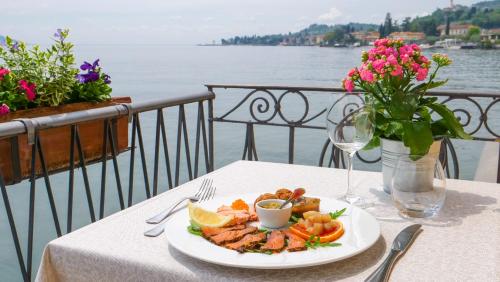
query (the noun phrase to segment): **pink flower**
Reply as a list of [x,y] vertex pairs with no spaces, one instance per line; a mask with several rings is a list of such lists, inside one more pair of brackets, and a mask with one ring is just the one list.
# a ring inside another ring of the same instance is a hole
[[348,73],[348,77],[351,77],[356,74],[357,70],[355,68],[351,69]]
[[410,59],[411,58],[407,55],[409,54],[403,54],[405,55],[401,55],[401,63],[404,64],[408,63]]
[[343,85],[344,89],[345,89],[349,92],[352,92],[354,89],[354,82],[350,79],[344,79],[343,81]]
[[388,56],[393,55],[397,56],[397,54],[394,48],[390,47],[386,49],[386,51],[385,55]]
[[421,56],[417,59],[422,63],[427,63],[430,61],[426,58],[428,57],[422,56]]
[[25,91],[25,94],[27,98],[29,101],[33,101],[35,99],[36,95],[36,85],[32,83],[30,83],[25,80],[21,80],[20,79],[19,84],[20,89]]
[[393,55],[389,55],[391,56],[387,57],[387,62],[392,65],[394,66],[398,65],[398,63],[397,58]]
[[361,79],[369,83],[374,81],[374,76],[372,72],[366,69],[364,69],[360,71],[360,75]]
[[387,46],[387,45],[389,41],[389,39],[385,38],[381,38],[383,39],[379,39],[375,41],[374,46],[376,47],[383,46]]
[[394,70],[391,73],[392,76],[401,76],[403,73],[403,67],[402,69],[401,65],[396,65]]
[[418,81],[422,81],[423,80],[427,77],[428,73],[428,69],[424,68],[419,68],[421,69],[418,69],[416,77]]
[[412,67],[413,72],[417,73],[420,68],[420,65],[417,63],[412,63],[411,67]]
[[404,45],[400,47],[399,50],[400,55],[402,55],[413,56],[414,52],[412,48],[411,47],[407,45]]
[[374,48],[370,50],[369,49],[368,55],[368,59],[371,60],[375,60],[376,54],[377,56],[376,49]]
[[376,54],[381,55],[385,55],[386,53],[387,48],[384,46],[380,46],[376,48]]
[[0,81],[3,80],[4,76],[10,73],[10,70],[4,68],[0,68]]
[[410,47],[414,50],[417,51],[421,51],[420,47],[416,44],[412,44],[408,46]]
[[8,114],[10,112],[10,108],[7,106],[9,105],[3,104],[1,105],[0,106],[0,116],[2,116]]
[[372,64],[373,69],[374,68],[377,73],[382,73],[384,72],[384,68],[386,63],[387,62],[381,59],[377,59],[379,60],[375,60]]

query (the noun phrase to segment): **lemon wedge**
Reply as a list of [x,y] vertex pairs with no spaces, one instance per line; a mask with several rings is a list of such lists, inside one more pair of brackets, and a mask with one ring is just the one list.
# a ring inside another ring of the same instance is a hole
[[222,227],[229,223],[233,220],[233,216],[226,216],[218,214],[214,212],[208,211],[190,202],[188,204],[189,215],[192,222],[200,227]]

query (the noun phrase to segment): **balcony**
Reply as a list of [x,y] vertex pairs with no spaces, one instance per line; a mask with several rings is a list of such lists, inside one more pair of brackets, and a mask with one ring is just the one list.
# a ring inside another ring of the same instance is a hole
[[[156,195],[238,159],[257,160],[334,167],[345,167],[345,156],[329,142],[325,133],[325,106],[345,93],[337,88],[235,85],[206,85],[207,92],[151,101],[141,101],[91,110],[0,124],[0,139],[10,140],[11,144],[21,135],[27,134],[31,150],[31,167],[40,162],[41,172],[33,169],[27,178],[13,171],[15,184],[8,184],[0,174],[0,186],[3,202],[0,214],[5,220],[1,221],[2,258],[7,266],[0,271],[9,279],[31,281],[37,268],[44,245],[49,241]],[[467,132],[474,136],[474,141],[450,140],[443,142],[440,157],[449,178],[473,179],[484,141],[498,141],[500,130],[500,93],[442,92],[430,92],[449,106],[460,119]],[[71,144],[67,149],[71,164],[68,169],[52,171],[45,166],[43,137],[40,133],[50,128],[70,126]],[[95,120],[102,121],[104,126],[102,156],[87,164],[84,160],[79,127],[82,123]],[[111,125],[121,116],[129,119],[129,149],[119,153],[116,144],[117,136]],[[378,149],[357,154],[355,169],[380,171],[380,158]],[[496,181],[500,183],[498,159],[496,155]]]

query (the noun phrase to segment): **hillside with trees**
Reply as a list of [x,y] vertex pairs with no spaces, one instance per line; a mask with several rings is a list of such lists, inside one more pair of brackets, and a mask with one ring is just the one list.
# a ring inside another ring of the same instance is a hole
[[362,31],[375,30],[378,26],[374,24],[354,23],[351,23],[343,25],[336,25],[314,24],[298,32],[285,34],[278,34],[258,36],[257,35],[249,36],[237,36],[227,39],[222,39],[221,42],[224,45],[278,45],[284,42],[295,42],[290,45],[308,45],[311,36],[315,36],[329,34],[329,33],[342,34],[342,38],[346,34],[356,31]]
[[477,42],[480,35],[480,29],[486,29],[500,28],[500,0],[493,1],[485,1],[474,4],[470,7],[461,5],[455,5],[451,7],[437,9],[429,15],[412,18],[407,17],[400,21],[393,19],[390,13],[387,13],[384,22],[379,25],[362,23],[355,23],[331,25],[319,24],[313,24],[306,28],[298,32],[285,34],[242,36],[236,36],[232,38],[221,40],[222,45],[319,45],[314,40],[313,36],[322,36],[322,44],[331,43],[350,44],[357,41],[352,35],[353,32],[364,31],[378,31],[381,37],[385,37],[394,32],[422,32],[426,35],[426,40],[431,43],[439,39],[440,34],[438,30],[438,26],[443,25],[449,29],[450,24],[471,24],[480,28],[473,28],[468,35],[466,39],[474,38]]

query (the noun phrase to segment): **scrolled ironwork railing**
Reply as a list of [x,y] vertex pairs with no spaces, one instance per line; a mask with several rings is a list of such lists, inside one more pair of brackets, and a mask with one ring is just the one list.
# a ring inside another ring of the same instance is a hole
[[[241,124],[245,125],[246,131],[244,142],[242,159],[258,160],[255,126],[275,126],[288,128],[288,163],[294,163],[297,128],[326,130],[324,123],[326,109],[326,105],[321,105],[326,99],[320,99],[320,106],[313,110],[311,106],[316,99],[323,94],[337,99],[346,92],[340,88],[310,87],[247,85],[220,85],[210,84],[206,86],[209,91],[216,93],[220,100],[222,95],[237,96],[236,101],[227,109],[215,114],[214,122]],[[431,91],[429,95],[438,97],[440,102],[447,105],[456,115],[467,132],[472,135],[475,140],[488,141],[496,141],[500,137],[499,108],[495,108],[500,100],[500,93],[489,93],[446,91]],[[446,138],[442,144],[440,158],[449,177],[458,178],[460,173],[457,154],[453,142]],[[326,139],[319,155],[319,166],[345,167],[345,158],[341,151],[333,145]],[[362,162],[370,164],[379,162],[381,157],[363,156],[363,152],[358,152],[356,156]],[[298,97],[295,102],[290,105],[285,105],[285,101],[293,95]],[[296,119],[287,118],[287,111],[296,111]],[[360,98],[359,104],[351,106],[357,107],[363,103],[363,99]],[[244,113],[239,116],[235,113],[239,111]],[[350,109],[344,109],[347,113]]]
[[[90,223],[106,216],[107,207],[114,205],[117,210],[126,208],[143,198],[149,198],[162,192],[162,187],[169,189],[214,169],[214,125],[231,124],[244,127],[242,138],[236,146],[241,146],[241,159],[256,160],[269,157],[258,153],[266,150],[258,150],[258,132],[257,128],[273,128],[268,134],[274,134],[275,127],[286,130],[286,141],[283,146],[288,152],[285,157],[289,163],[304,163],[295,155],[301,141],[303,130],[308,132],[325,130],[325,115],[327,106],[345,92],[338,88],[275,86],[231,85],[207,85],[208,91],[193,95],[149,101],[142,101],[59,115],[0,123],[0,140],[11,140],[13,152],[20,136],[27,135],[30,151],[30,170],[27,177],[13,170],[12,180],[7,183],[0,172],[0,190],[22,279],[28,281],[32,280],[35,232],[35,209],[37,180],[44,181],[50,216],[56,236],[71,232],[75,226],[75,194],[79,191],[85,200],[83,209],[88,210]],[[429,92],[451,108],[475,140],[494,141],[500,137],[499,108],[500,93]],[[67,149],[69,167],[58,170],[50,170],[45,164],[47,160],[42,132],[48,128],[69,127],[70,144]],[[98,157],[87,162],[82,144],[81,124],[90,121],[99,121],[103,123],[102,149]],[[15,218],[7,187],[15,187],[24,184],[28,190],[27,237],[19,236],[19,222]],[[313,157],[314,163],[320,166],[345,167],[345,156],[325,138],[313,144],[319,155]],[[444,140],[440,156],[449,177],[459,178],[458,156],[454,140]],[[66,222],[62,221],[60,201],[54,200],[53,182],[55,177],[68,177],[67,201],[63,204]],[[120,151],[117,145],[116,122],[128,117],[128,148]],[[368,164],[379,163],[380,155],[361,152],[357,156],[358,161]],[[314,147],[308,143],[307,155],[312,155]],[[75,190],[77,180],[82,180],[81,190]],[[106,196],[108,190],[116,194],[116,199]],[[218,145],[231,138],[219,137]],[[108,173],[108,165],[113,166],[112,173]],[[114,181],[113,190],[108,183]],[[213,111],[216,100],[217,111]],[[221,149],[235,149],[232,147],[225,147]],[[269,147],[277,144],[265,144]],[[0,155],[0,159],[7,157]]]
[[[108,169],[107,165],[110,160],[113,167],[116,192],[118,196],[119,208],[123,209],[132,205],[136,189],[134,183],[136,151],[140,156],[140,164],[142,168],[143,180],[142,186],[147,198],[157,195],[159,191],[160,175],[166,175],[165,184],[169,189],[179,185],[183,179],[190,180],[199,176],[204,165],[204,172],[211,172],[214,167],[213,147],[214,143],[212,116],[214,94],[210,91],[197,94],[184,96],[177,98],[167,98],[159,100],[121,104],[100,108],[57,115],[0,123],[0,140],[11,140],[13,145],[17,143],[17,137],[27,134],[31,150],[31,172],[28,178],[29,182],[23,181],[19,184],[29,184],[28,231],[26,250],[24,254],[14,214],[4,177],[0,174],[0,189],[23,281],[31,281],[33,270],[33,248],[35,232],[35,194],[38,178],[43,178],[56,235],[60,236],[64,234],[53,191],[51,176],[65,171],[69,174],[68,196],[66,214],[66,233],[73,231],[73,223],[75,170],[80,167],[91,223],[105,216],[105,211]],[[46,129],[70,126],[70,145],[67,151],[69,155],[69,167],[60,171],[50,171],[47,167],[41,132]],[[102,155],[90,163],[86,163],[79,130],[81,124],[90,121],[103,121]],[[149,112],[155,114],[148,120],[155,120],[155,126],[149,126],[154,132],[153,178],[151,183],[147,163],[150,158],[146,153],[143,126],[140,116]],[[131,124],[129,148],[124,152],[117,152],[117,137],[112,125],[122,117],[127,117]],[[88,166],[101,164],[100,183],[99,187],[91,187],[89,179]],[[176,128],[173,134],[167,134],[167,120],[164,115],[168,109],[177,110],[177,117],[172,119],[172,126]],[[194,153],[190,145],[194,140],[190,138],[187,125],[191,121],[195,122]],[[129,166],[119,166],[118,155],[122,155],[129,154]],[[170,136],[175,136],[175,153],[170,152],[168,143]],[[128,174],[128,194],[123,191],[122,175]],[[197,116],[193,119],[186,118],[187,107],[192,107]],[[92,188],[99,189],[99,197],[96,210],[96,201],[92,196]],[[182,177],[181,161],[185,162],[187,173]],[[160,169],[160,154],[162,150],[165,163]],[[41,173],[36,171],[36,163],[40,163]],[[20,173],[16,172],[18,182]]]

